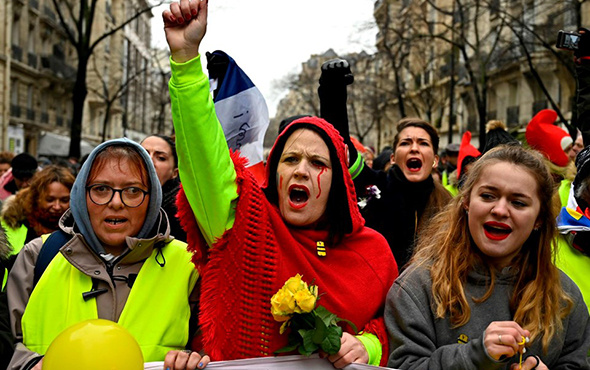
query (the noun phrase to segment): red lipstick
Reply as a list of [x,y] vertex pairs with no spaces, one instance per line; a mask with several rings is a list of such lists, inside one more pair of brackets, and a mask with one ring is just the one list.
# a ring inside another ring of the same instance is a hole
[[506,239],[510,234],[512,230],[510,226],[506,224],[493,221],[488,222],[484,223],[484,235],[491,240],[497,241]]

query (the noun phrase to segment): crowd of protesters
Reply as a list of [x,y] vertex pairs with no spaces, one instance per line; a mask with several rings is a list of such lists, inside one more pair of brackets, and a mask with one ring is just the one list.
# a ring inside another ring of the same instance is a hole
[[393,142],[378,153],[350,136],[347,108],[347,87],[355,82],[350,64],[341,58],[323,63],[318,88],[321,117],[303,115],[285,119],[266,160],[264,180],[255,177],[239,151],[229,151],[198,50],[207,28],[207,0],[172,2],[162,14],[170,52],[171,78],[169,85],[175,136],[149,135],[140,144],[124,138],[106,141],[95,148],[81,166],[66,162],[51,165],[26,154],[0,153],[0,277],[0,368],[41,370],[49,345],[65,328],[87,319],[107,319],[125,327],[138,342],[145,362],[162,361],[164,370],[205,368],[210,361],[272,356],[291,345],[271,299],[284,283],[298,274],[321,289],[321,305],[342,319],[337,351],[321,354],[337,369],[355,362],[404,369],[590,369],[590,284],[585,276],[590,268],[590,146],[590,125],[583,121],[590,113],[590,63],[582,53],[590,44],[584,35],[577,52],[579,129],[567,131],[555,125],[557,113],[546,108],[530,118],[523,141],[509,133],[502,121],[489,121],[480,150],[471,143],[471,132],[463,133],[461,142],[441,147],[435,126],[417,117],[400,119]]

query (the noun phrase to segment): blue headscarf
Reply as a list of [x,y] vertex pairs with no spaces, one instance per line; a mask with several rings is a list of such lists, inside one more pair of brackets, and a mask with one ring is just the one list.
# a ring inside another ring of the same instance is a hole
[[139,153],[143,160],[148,173],[149,191],[149,202],[145,221],[141,229],[137,235],[128,235],[132,237],[146,238],[154,226],[158,219],[162,200],[162,193],[160,184],[152,161],[146,150],[139,144],[126,138],[120,138],[107,141],[96,147],[89,155],[81,169],[72,188],[70,196],[70,207],[76,226],[86,241],[97,253],[102,254],[106,253],[101,243],[95,233],[90,222],[86,200],[86,192],[87,180],[97,155],[106,148],[112,146],[127,146],[132,148]]

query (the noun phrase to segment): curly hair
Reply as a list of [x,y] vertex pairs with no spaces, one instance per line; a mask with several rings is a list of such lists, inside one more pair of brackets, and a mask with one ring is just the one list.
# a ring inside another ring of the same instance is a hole
[[[9,209],[3,210],[2,216],[10,227],[16,228],[27,216],[36,214],[39,203],[39,199],[44,196],[46,190],[49,185],[55,182],[61,183],[71,191],[75,179],[69,169],[65,167],[56,165],[50,165],[34,174],[30,186],[18,192],[14,201],[14,207],[10,207]],[[20,206],[21,210],[18,209]]]
[[468,202],[472,191],[486,168],[497,163],[504,162],[519,166],[534,178],[538,188],[537,195],[540,201],[540,218],[542,222],[538,230],[531,233],[514,262],[519,268],[519,273],[514,290],[510,299],[510,307],[514,315],[514,321],[531,332],[531,340],[541,337],[545,352],[553,336],[563,328],[562,320],[571,310],[572,300],[562,289],[559,272],[554,263],[555,258],[556,218],[555,210],[551,206],[551,199],[555,191],[555,187],[549,171],[539,153],[516,146],[500,146],[489,151],[474,164],[459,195],[453,199],[443,212],[439,213],[420,235],[412,263],[426,266],[430,271],[435,314],[439,319],[449,315],[452,325],[459,328],[470,320],[470,308],[464,289],[468,273],[476,265],[487,266],[491,281],[489,288],[482,298],[470,298],[477,303],[482,302],[490,297],[494,289],[495,275],[493,267],[485,263],[485,259],[471,238],[465,206]]
[[6,151],[2,151],[1,153],[0,151],[0,164],[5,164],[3,163],[11,164],[11,162],[15,155],[14,153]]

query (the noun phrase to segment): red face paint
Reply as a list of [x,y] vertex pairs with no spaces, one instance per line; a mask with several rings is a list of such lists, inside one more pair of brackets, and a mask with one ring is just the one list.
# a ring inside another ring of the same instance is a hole
[[327,168],[328,167],[323,167],[317,177],[318,189],[319,191],[317,196],[316,197],[317,200],[321,195],[321,185],[320,181],[321,179],[321,175],[326,172]]

